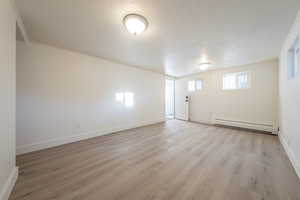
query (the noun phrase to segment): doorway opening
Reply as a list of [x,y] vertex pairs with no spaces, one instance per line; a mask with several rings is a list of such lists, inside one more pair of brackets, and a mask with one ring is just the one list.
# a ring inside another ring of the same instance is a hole
[[165,115],[166,119],[174,119],[175,113],[175,81],[170,79],[166,79],[165,82]]

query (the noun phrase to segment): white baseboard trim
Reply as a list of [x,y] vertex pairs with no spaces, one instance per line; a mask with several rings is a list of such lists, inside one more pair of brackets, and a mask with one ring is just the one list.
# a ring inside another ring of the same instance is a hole
[[257,122],[253,122],[241,120],[232,119],[228,119],[216,117],[216,118],[213,119],[212,123],[218,125],[223,125],[235,127],[250,129],[254,130],[263,131],[269,132],[273,134],[277,134],[276,130],[278,130],[271,124],[269,124]]
[[8,200],[9,197],[13,189],[18,177],[18,167],[14,167],[14,168],[10,174],[1,191],[0,192],[0,200]]
[[279,139],[288,157],[291,162],[293,167],[294,167],[295,171],[299,178],[300,180],[300,163],[297,159],[294,153],[290,147],[289,146],[285,139],[282,135],[283,134],[279,134]]
[[178,117],[174,117],[175,120],[186,121],[188,120]]
[[191,120],[188,122],[190,122],[203,125],[209,126],[213,126],[215,125],[211,123],[206,121],[199,121]]
[[63,137],[58,138],[46,141],[39,142],[31,144],[21,146],[17,147],[16,151],[17,155],[19,155],[44,149],[45,149],[66,144],[83,140],[88,139],[95,137],[109,134],[131,129],[145,126],[160,123],[165,122],[165,118],[160,120],[154,120],[136,123],[130,124],[123,126],[113,128],[104,130],[98,130],[69,136]]

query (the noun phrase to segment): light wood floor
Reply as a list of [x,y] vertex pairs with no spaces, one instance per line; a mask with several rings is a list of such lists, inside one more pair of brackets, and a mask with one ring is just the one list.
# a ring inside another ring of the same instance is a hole
[[293,169],[276,136],[219,127],[208,126],[180,121],[172,120],[163,124],[159,124],[99,137],[17,157],[17,164],[20,168],[20,175],[10,199],[47,200],[51,199],[68,200],[176,200],[290,200],[300,200],[300,182]]

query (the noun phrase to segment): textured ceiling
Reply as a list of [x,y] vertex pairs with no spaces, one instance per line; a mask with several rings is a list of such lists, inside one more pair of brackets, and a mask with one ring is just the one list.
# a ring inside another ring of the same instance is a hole
[[[24,23],[30,40],[48,44],[131,65],[144,68],[174,76],[181,76],[201,71],[197,64],[205,57],[214,64],[213,68],[233,66],[251,63],[274,58],[278,56],[283,41],[300,7],[300,0],[171,0],[17,0],[17,5]],[[146,17],[150,23],[146,32],[139,36],[134,36],[128,33],[122,23],[123,17],[129,13],[138,13]]]

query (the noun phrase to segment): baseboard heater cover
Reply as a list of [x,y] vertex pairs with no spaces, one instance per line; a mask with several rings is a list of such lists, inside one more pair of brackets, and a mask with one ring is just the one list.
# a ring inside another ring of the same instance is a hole
[[275,134],[277,134],[275,129],[273,125],[274,124],[269,124],[253,122],[238,120],[227,119],[221,118],[215,118],[213,124],[218,125],[222,125],[236,127],[249,129],[263,131],[269,132]]

